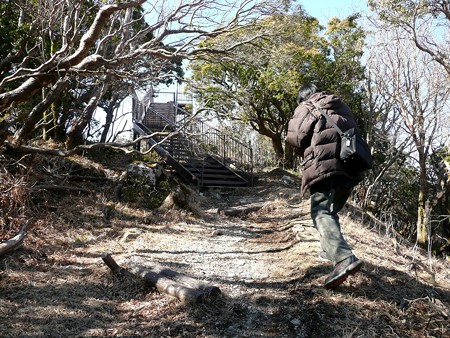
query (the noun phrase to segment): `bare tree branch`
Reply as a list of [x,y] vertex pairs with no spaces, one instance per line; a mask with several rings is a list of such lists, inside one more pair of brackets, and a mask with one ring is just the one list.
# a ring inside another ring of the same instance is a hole
[[30,222],[26,222],[21,228],[17,235],[10,239],[0,243],[0,257],[5,254],[17,248],[23,241],[26,235],[27,230]]

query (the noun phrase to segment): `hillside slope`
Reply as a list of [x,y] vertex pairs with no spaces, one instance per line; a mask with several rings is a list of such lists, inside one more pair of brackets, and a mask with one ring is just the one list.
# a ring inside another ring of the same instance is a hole
[[[0,337],[330,337],[449,337],[450,274],[449,262],[431,258],[411,244],[397,242],[368,217],[363,217],[350,206],[343,210],[341,218],[345,235],[357,254],[365,263],[362,272],[350,278],[335,291],[325,290],[321,285],[332,267],[318,259],[319,245],[318,236],[310,221],[308,200],[298,195],[300,181],[281,169],[261,174],[256,187],[233,189],[215,189],[194,193],[189,198],[194,211],[145,209],[113,198],[114,180],[91,180],[77,185],[87,191],[53,191],[43,200],[33,200],[33,206],[40,205],[39,216],[21,248],[0,258]],[[222,296],[199,304],[183,304],[169,295],[150,290],[139,279],[114,275],[103,263],[100,257],[103,252],[109,252],[121,266],[126,268],[133,262],[161,265],[221,288]],[[239,216],[227,216],[219,210],[255,203],[263,204],[261,210]],[[124,167],[107,168],[102,164],[89,163],[106,177],[119,176]]]

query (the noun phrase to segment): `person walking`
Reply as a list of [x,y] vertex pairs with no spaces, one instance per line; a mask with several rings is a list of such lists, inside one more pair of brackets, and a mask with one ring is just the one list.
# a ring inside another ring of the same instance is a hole
[[328,289],[334,289],[345,281],[348,276],[359,271],[363,265],[362,261],[357,258],[342,234],[338,213],[343,208],[353,189],[363,178],[363,173],[354,171],[346,166],[339,158],[341,138],[339,134],[316,109],[315,105],[319,106],[342,130],[346,130],[357,127],[355,119],[351,110],[339,97],[320,90],[313,84],[305,84],[300,87],[297,100],[298,105],[289,123],[286,141],[291,145],[302,159],[303,170],[301,191],[304,195],[309,189],[311,206],[311,218],[320,236],[320,244],[323,251],[321,254],[333,263],[334,268],[330,275],[325,279],[324,287]]

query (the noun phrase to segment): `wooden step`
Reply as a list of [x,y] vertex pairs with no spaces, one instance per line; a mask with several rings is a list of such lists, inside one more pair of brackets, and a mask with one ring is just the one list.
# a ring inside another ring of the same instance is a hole
[[238,182],[232,181],[223,180],[219,180],[207,179],[208,180],[203,180],[203,185],[208,186],[235,186],[244,187],[248,185],[247,182],[242,181]]

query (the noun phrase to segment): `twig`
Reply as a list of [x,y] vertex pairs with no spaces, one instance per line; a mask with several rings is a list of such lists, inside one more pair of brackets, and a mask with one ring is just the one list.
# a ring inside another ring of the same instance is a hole
[[79,187],[68,186],[56,185],[37,185],[32,188],[33,193],[34,191],[47,190],[54,190],[67,191],[65,190],[82,192],[88,193],[92,193],[92,191],[91,190]]
[[0,244],[0,256],[15,249],[16,248],[22,243],[25,237],[29,222],[22,226],[22,227],[18,234],[12,238],[1,243]]

